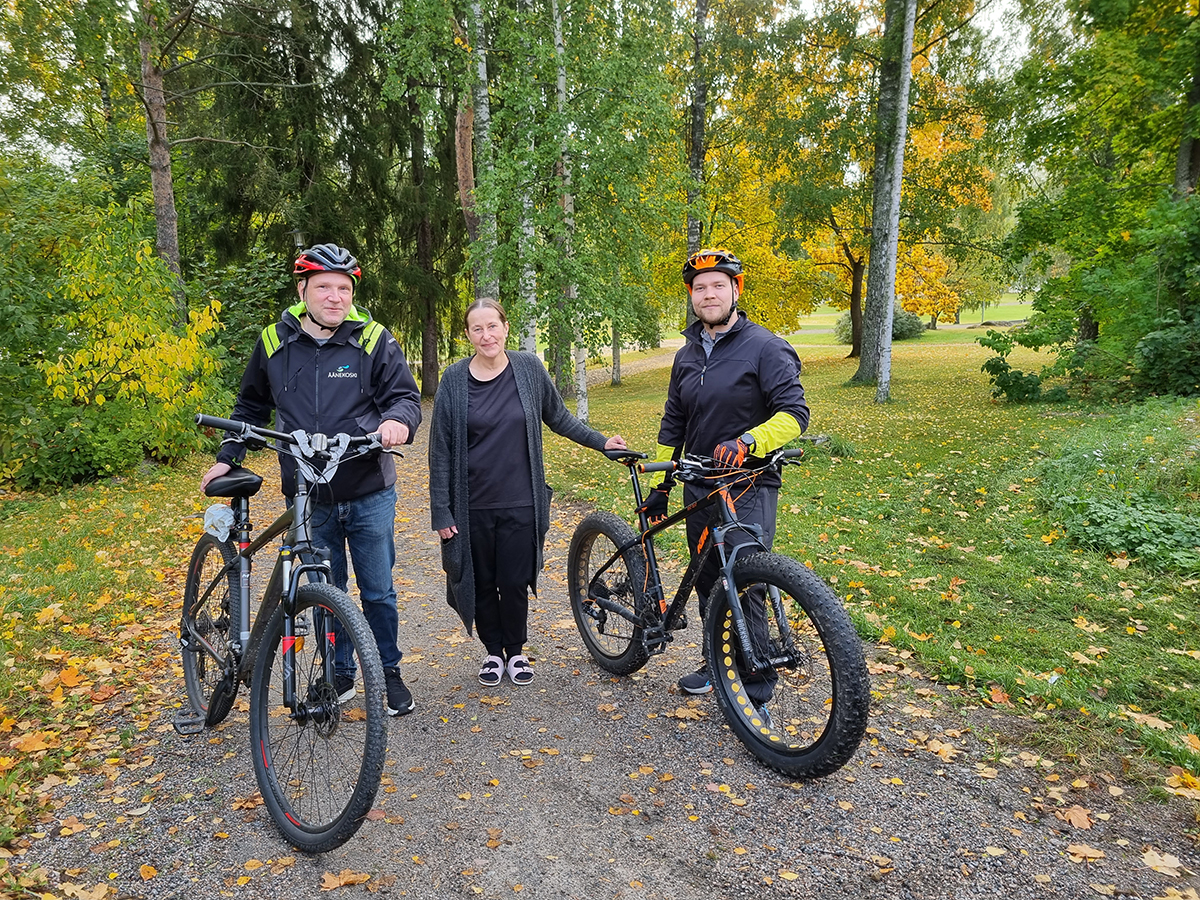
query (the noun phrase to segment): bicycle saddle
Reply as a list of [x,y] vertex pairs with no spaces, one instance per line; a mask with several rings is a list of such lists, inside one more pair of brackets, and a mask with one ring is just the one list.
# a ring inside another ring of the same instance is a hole
[[205,492],[206,496],[230,498],[254,496],[260,489],[264,478],[244,468],[237,468],[226,474],[213,479],[206,487]]

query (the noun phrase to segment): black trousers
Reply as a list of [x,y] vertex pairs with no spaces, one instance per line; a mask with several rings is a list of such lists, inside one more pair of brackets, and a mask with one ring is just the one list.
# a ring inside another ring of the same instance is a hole
[[[763,532],[762,542],[767,550],[771,549],[775,532],[778,502],[778,488],[761,487],[750,490],[738,497],[736,489],[732,495],[738,519],[744,523],[761,526]],[[768,638],[768,628],[765,614],[766,590],[757,586],[747,591],[743,604],[752,640],[764,647]],[[702,621],[706,614],[710,596],[720,572],[720,560],[714,547],[697,577],[696,587]],[[778,678],[773,668],[760,673],[743,673],[743,680],[747,694],[758,706],[769,701]],[[686,521],[689,548],[694,558],[699,552],[701,539],[709,525],[711,507],[689,517]],[[725,533],[727,556],[733,548],[754,538],[739,528]],[[684,484],[684,503],[689,504],[704,497],[708,492],[704,487]],[[710,534],[704,538],[706,544],[713,539]]]
[[471,550],[476,593],[475,622],[478,636],[490,655],[508,658],[522,653],[526,642],[529,605],[529,587],[535,576],[537,539],[533,506],[498,509],[472,509],[469,514]]

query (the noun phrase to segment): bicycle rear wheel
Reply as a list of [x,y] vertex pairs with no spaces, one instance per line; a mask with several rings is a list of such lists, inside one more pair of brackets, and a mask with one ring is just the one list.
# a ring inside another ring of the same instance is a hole
[[[185,586],[180,637],[186,641],[189,636],[189,619],[196,633],[218,648],[224,650],[226,641],[240,614],[238,571],[234,568],[202,601],[201,596],[221,570],[236,557],[236,549],[231,541],[220,542],[211,534],[203,533],[197,542],[189,564]],[[223,691],[217,696],[216,703],[210,714],[209,704],[225,673],[212,656],[199,646],[182,646],[181,651],[186,691],[193,710],[214,725],[225,719],[232,707],[236,691]]]
[[[251,740],[256,776],[265,804],[285,837],[298,848],[309,853],[325,852],[341,845],[357,831],[375,799],[383,769],[386,744],[383,673],[374,637],[361,611],[345,593],[328,584],[306,584],[298,587],[295,607],[296,635],[294,645],[295,701],[290,709],[285,703],[284,609],[277,608],[267,626],[256,662],[251,692]],[[339,692],[325,675],[324,652],[333,653],[333,620],[342,625],[341,641],[350,641],[362,688],[349,700],[339,701]]]
[[758,553],[739,559],[734,567],[735,586],[757,655],[777,660],[767,671],[751,672],[741,651],[728,596],[718,586],[714,588],[705,622],[705,648],[717,699],[728,724],[745,746],[766,765],[792,777],[815,778],[829,775],[850,760],[864,735],[869,713],[869,682],[860,640],[844,608],[826,584],[805,566],[775,553]]
[[568,586],[573,614],[582,639],[593,659],[604,669],[618,675],[629,674],[642,668],[649,657],[642,639],[642,628],[618,612],[618,608],[633,618],[640,618],[642,593],[646,578],[645,562],[637,544],[622,553],[603,574],[597,574],[619,548],[636,539],[636,535],[625,521],[612,513],[596,512],[587,516],[574,531],[568,555]]

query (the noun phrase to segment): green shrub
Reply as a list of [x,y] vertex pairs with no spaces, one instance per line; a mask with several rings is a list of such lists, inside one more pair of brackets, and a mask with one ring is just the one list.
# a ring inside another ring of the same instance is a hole
[[1200,571],[1200,519],[1192,512],[1200,495],[1200,441],[1196,424],[1200,417],[1195,401],[1156,400],[1118,409],[1117,414],[1100,416],[1078,434],[1072,448],[1036,467],[1039,503],[1058,517],[1074,542],[1110,553],[1124,553],[1154,568],[1190,573]]
[[[921,317],[896,305],[893,312],[892,341],[908,340],[920,337],[926,330],[924,321]],[[850,315],[848,310],[836,320],[833,331],[835,339],[838,343],[848,345],[852,344],[852,332]]]
[[1185,322],[1173,309],[1164,315],[1160,328],[1143,336],[1134,349],[1135,384],[1143,393],[1166,394],[1189,396],[1200,394],[1200,312],[1189,322]]
[[[190,305],[181,303],[181,284],[152,250],[153,221],[144,202],[104,208],[89,205],[45,172],[21,182],[7,180],[7,170],[0,166],[0,198],[0,240],[12,247],[17,281],[7,283],[15,338],[0,358],[0,371],[11,390],[0,410],[0,479],[25,488],[52,487],[128,471],[148,457],[169,461],[197,450],[203,438],[190,420],[198,407],[228,408],[228,395],[219,386],[219,360],[213,348],[220,302],[205,300]],[[50,227],[47,206],[57,227],[73,229],[50,242],[18,236]]]
[[1162,507],[1162,498],[1144,494],[1125,503],[1099,499],[1064,498],[1056,509],[1068,534],[1078,543],[1108,553],[1123,553],[1153,568],[1174,570],[1189,574],[1200,572],[1200,518]]
[[926,330],[925,323],[921,316],[897,306],[894,310],[892,333],[894,341],[909,340],[922,336]]
[[987,374],[993,386],[992,396],[1019,403],[1042,401],[1055,402],[1067,400],[1066,388],[1057,386],[1048,391],[1043,391],[1042,379],[1040,375],[1011,368],[1007,358],[1018,340],[1010,333],[989,330],[986,335],[976,340],[980,345],[996,351],[997,355],[986,360],[980,369]]

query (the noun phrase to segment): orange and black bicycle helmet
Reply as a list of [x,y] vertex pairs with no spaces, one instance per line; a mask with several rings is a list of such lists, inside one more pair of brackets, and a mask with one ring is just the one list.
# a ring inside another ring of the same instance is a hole
[[689,256],[683,267],[682,278],[690,293],[692,280],[700,273],[711,270],[723,272],[729,275],[737,287],[739,295],[743,290],[744,277],[742,263],[733,253],[723,249],[702,249]]
[[356,287],[359,283],[362,272],[354,256],[347,250],[335,244],[318,244],[301,252],[295,262],[293,273],[302,279],[318,272],[332,272],[344,274],[351,278]]

